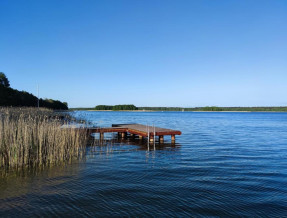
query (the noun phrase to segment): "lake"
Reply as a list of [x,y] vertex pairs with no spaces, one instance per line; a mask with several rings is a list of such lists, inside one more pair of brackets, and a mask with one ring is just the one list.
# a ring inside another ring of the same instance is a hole
[[105,134],[106,142],[100,146],[92,146],[88,148],[85,160],[47,169],[20,177],[11,176],[0,180],[0,217],[22,216],[71,216],[75,217],[88,216],[94,217],[119,216],[168,216],[177,217],[196,216],[257,216],[280,217],[287,216],[287,113],[280,113],[192,112],[104,112],[78,111],[73,113],[76,117],[85,119],[98,126],[105,127],[115,123],[139,123],[180,130],[182,135],[176,137],[176,144],[170,144],[170,137],[165,137],[165,144],[158,146],[136,139],[116,140],[116,134]]

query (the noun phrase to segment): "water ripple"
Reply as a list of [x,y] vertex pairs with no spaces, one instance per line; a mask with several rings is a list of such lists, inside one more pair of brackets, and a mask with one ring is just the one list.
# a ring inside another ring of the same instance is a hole
[[283,217],[287,216],[287,120],[287,114],[283,113],[143,113],[99,112],[78,112],[79,116],[83,115],[95,123],[101,121],[101,125],[108,126],[114,123],[134,122],[156,124],[162,127],[180,129],[183,133],[177,140],[176,144],[169,143],[167,138],[165,145],[148,148],[146,142],[128,140],[108,142],[104,145],[88,148],[86,160],[70,165],[55,167],[21,178],[13,176],[0,180],[0,217],[22,216],[26,217],[35,216],[108,217],[130,216],[149,217],[166,216],[177,217],[228,216]]

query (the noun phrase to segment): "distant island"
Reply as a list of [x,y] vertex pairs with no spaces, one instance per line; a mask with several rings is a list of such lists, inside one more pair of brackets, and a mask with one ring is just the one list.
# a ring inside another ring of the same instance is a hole
[[97,105],[96,107],[92,108],[71,108],[71,110],[85,110],[106,111],[191,111],[198,112],[202,111],[211,112],[233,112],[231,111],[240,112],[287,112],[287,106],[275,107],[219,107],[215,106],[197,107],[190,108],[180,107],[136,107],[135,105],[131,104],[128,104],[124,105]]

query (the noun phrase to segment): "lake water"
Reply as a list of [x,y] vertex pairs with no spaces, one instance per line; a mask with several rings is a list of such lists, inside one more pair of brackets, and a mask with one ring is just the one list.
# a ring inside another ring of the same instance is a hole
[[142,142],[130,139],[119,141],[113,139],[113,134],[106,135],[107,142],[101,146],[95,146],[88,148],[86,159],[80,162],[52,168],[23,177],[14,177],[0,180],[0,216],[71,216],[75,217],[88,216],[104,217],[109,216],[170,216],[175,217],[196,216],[233,216],[282,217],[287,216],[287,113],[212,113],[190,112],[91,112],[84,111],[73,113],[78,117],[84,118],[99,126],[109,126],[114,123],[140,123],[181,130],[183,135],[177,136],[175,145],[170,143],[170,137],[165,137],[165,144],[160,146],[147,145],[146,141]]

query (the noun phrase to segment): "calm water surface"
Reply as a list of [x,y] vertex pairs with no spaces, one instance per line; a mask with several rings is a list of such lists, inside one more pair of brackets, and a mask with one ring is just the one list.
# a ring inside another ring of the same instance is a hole
[[[95,146],[88,148],[86,160],[64,166],[55,167],[23,177],[10,177],[0,180],[0,216],[78,216],[95,216],[99,217],[112,216],[197,216],[237,216],[280,217],[287,216],[287,113],[219,113],[171,112],[75,112],[75,116],[84,118],[99,126],[109,126],[114,123],[140,123],[181,130],[183,134],[177,138],[176,144],[170,144],[170,137],[165,138],[166,143],[161,146],[147,146],[146,142],[141,143],[137,140],[107,141],[103,146]],[[114,134],[107,134],[106,139],[112,139]]]

